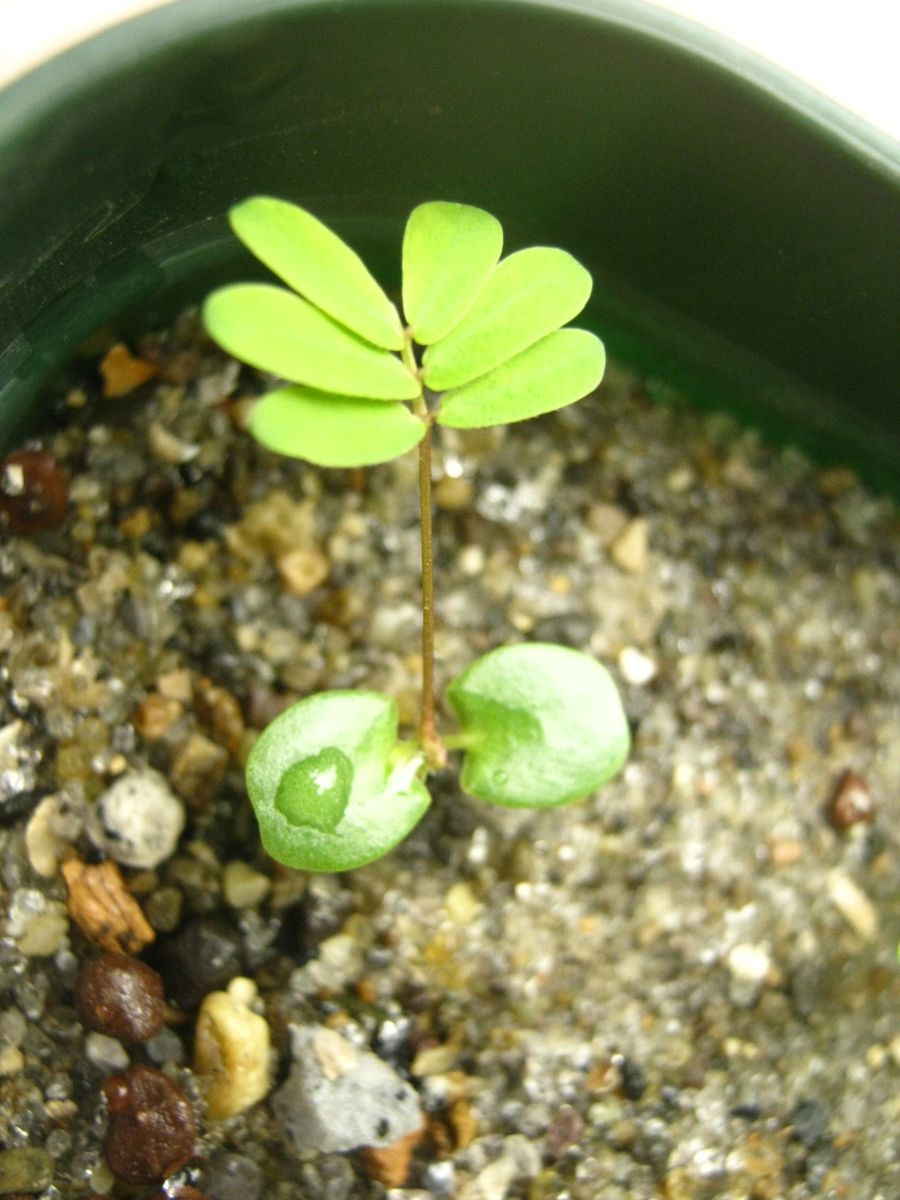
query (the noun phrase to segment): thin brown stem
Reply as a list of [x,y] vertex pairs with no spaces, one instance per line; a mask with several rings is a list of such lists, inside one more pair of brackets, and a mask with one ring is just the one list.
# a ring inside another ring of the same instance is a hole
[[[422,391],[413,403],[414,412],[426,423],[426,433],[419,445],[418,465],[422,578],[422,684],[419,729],[419,738],[428,765],[436,770],[447,763],[447,750],[437,731],[435,710],[434,667],[434,562],[433,558],[431,472],[433,422]],[[404,363],[412,373],[422,378],[415,359],[411,333],[407,330],[402,356]]]
[[420,741],[428,763],[436,769],[446,764],[447,751],[436,729],[434,682],[434,572],[432,526],[431,469],[432,424],[429,419],[426,435],[419,444],[419,477],[422,583],[422,689],[419,731]]

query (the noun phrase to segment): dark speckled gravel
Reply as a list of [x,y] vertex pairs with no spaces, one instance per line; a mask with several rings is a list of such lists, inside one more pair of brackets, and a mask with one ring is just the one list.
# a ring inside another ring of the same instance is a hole
[[[193,1155],[167,1184],[167,1195],[210,1193],[238,1178],[250,1200],[371,1200],[386,1195],[361,1156],[303,1154],[290,1148],[268,1098],[229,1121],[208,1122],[191,1049],[199,1002],[238,974],[253,977],[272,1034],[277,1087],[288,1073],[291,1023],[327,1024],[355,1046],[376,1051],[416,1088],[429,1122],[397,1200],[814,1200],[891,1200],[900,1194],[898,981],[900,784],[897,511],[842,468],[817,469],[795,451],[774,449],[724,418],[645,398],[664,389],[614,370],[600,394],[565,412],[508,430],[445,434],[435,456],[437,491],[438,672],[445,681],[481,652],[504,641],[551,637],[594,653],[618,671],[635,734],[633,757],[619,780],[582,804],[544,814],[488,809],[459,796],[452,771],[434,780],[434,807],[408,841],[384,861],[344,877],[306,877],[277,867],[261,852],[239,769],[258,726],[292,698],[323,688],[362,686],[391,691],[407,724],[417,708],[418,556],[414,458],[367,472],[322,472],[266,454],[240,431],[260,379],[219,357],[187,318],[136,348],[161,371],[137,396],[100,401],[92,369],[63,391],[72,419],[32,445],[70,480],[66,521],[0,542],[0,1139],[0,1171],[43,1200],[119,1194],[104,1158],[104,1079],[152,1064],[184,1095],[199,1124]],[[93,950],[69,921],[59,867],[68,855],[98,861],[86,816],[113,779],[148,768],[160,773],[187,812],[175,854],[152,869],[121,871],[158,936],[141,956],[158,968],[173,1009],[145,1048],[83,1028],[74,1006],[77,975]]]

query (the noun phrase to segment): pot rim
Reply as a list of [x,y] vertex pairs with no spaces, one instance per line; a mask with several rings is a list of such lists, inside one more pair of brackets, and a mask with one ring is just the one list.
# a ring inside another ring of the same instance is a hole
[[[885,178],[900,183],[900,141],[765,56],[684,15],[643,0],[342,0],[341,10],[410,7],[416,8],[471,7],[525,11],[538,8],[623,29],[700,60],[767,95],[776,105],[846,149]],[[218,0],[172,0],[157,7],[137,14],[97,32],[55,54],[0,88],[0,148],[14,138],[18,130],[31,124],[46,107],[76,96],[88,81],[95,86],[99,72],[118,73],[179,42],[201,35],[212,27],[224,29],[280,13],[334,8],[334,0],[231,0],[227,7]]]

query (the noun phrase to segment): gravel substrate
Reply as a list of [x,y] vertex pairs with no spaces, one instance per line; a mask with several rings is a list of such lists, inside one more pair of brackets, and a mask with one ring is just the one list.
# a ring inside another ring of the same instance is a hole
[[[794,451],[774,449],[722,416],[704,415],[615,369],[598,394],[562,413],[501,431],[441,435],[435,458],[439,677],[447,680],[492,646],[523,639],[565,642],[609,662],[622,685],[635,740],[624,774],[587,802],[547,813],[493,809],[462,797],[451,769],[433,779],[434,805],[409,840],[384,860],[345,876],[308,876],[277,866],[261,851],[240,768],[255,734],[288,700],[323,689],[365,686],[394,694],[406,725],[415,723],[418,682],[418,541],[415,455],[371,471],[321,471],[267,454],[241,431],[260,378],[222,358],[186,319],[134,348],[151,379],[116,398],[127,355],[107,357],[105,389],[93,361],[59,388],[68,416],[2,475],[12,530],[29,523],[10,498],[38,469],[53,476],[33,533],[3,533],[0,555],[0,1195],[238,1200],[652,1200],[892,1200],[900,1194],[900,980],[895,953],[900,929],[900,596],[898,512],[844,469],[819,470]],[[121,1164],[124,1122],[145,1093],[147,1162]],[[99,947],[136,956],[162,976],[163,1007],[151,971],[96,956]],[[103,991],[116,968],[129,998],[122,1015]]]

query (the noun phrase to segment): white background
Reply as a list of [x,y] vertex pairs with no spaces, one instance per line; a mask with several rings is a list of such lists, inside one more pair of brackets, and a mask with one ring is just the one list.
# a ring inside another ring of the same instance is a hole
[[[900,140],[900,0],[653,0],[661,7],[671,9],[720,31],[773,60]],[[0,0],[0,84],[22,73],[31,66],[96,29],[143,10],[179,0]]]

